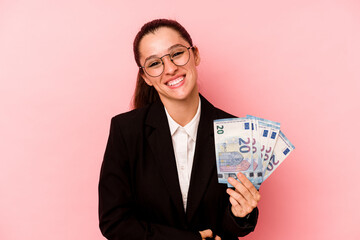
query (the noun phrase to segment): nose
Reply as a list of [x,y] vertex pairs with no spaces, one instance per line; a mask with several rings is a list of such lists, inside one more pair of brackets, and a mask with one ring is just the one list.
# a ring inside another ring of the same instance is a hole
[[178,65],[177,67],[171,60],[169,55],[168,57],[164,56],[166,57],[162,58],[164,66],[164,73],[167,74],[171,75],[178,69]]

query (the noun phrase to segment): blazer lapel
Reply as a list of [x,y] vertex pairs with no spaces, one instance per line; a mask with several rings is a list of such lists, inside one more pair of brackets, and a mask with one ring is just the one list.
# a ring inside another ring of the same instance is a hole
[[168,123],[167,117],[165,112],[164,107],[159,100],[150,107],[146,121],[146,124],[154,130],[149,132],[147,137],[148,143],[154,153],[156,163],[157,163],[160,169],[160,172],[164,182],[164,186],[167,190],[170,196],[179,215],[181,222],[185,225],[186,220],[178,177],[175,157],[173,149],[172,140]]
[[202,197],[206,189],[213,171],[215,167],[214,142],[213,125],[213,119],[215,119],[215,108],[204,98],[200,94],[201,100],[201,113],[197,136],[196,145],[190,183],[188,196],[187,209],[186,213],[187,221],[190,222],[195,213],[195,212],[199,205]]

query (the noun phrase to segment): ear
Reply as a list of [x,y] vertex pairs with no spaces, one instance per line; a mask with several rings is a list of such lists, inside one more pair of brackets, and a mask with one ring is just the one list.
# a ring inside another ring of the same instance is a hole
[[194,46],[193,50],[195,62],[195,64],[197,67],[200,63],[200,59],[201,60],[199,51],[197,46]]
[[142,75],[141,76],[146,83],[147,84],[150,86],[153,86],[152,82],[147,78],[144,72],[140,74]]

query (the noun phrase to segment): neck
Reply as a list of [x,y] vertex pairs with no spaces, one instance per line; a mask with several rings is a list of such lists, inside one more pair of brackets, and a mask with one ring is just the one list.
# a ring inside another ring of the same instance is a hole
[[169,101],[163,102],[164,105],[169,114],[174,120],[176,122],[181,126],[184,126],[192,120],[195,115],[196,114],[199,103],[199,96],[198,91],[195,95],[194,93],[193,96],[181,101]]

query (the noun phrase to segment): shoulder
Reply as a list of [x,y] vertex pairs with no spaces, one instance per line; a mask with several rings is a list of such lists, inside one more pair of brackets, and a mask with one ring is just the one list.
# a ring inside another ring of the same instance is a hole
[[111,119],[110,128],[110,132],[125,139],[127,141],[142,135],[143,132],[145,127],[145,124],[149,109],[150,105],[143,108],[136,109],[116,115]]
[[202,110],[212,116],[211,118],[214,120],[216,119],[231,118],[235,118],[237,117],[223,110],[212,105],[206,98],[201,95],[200,95],[202,103]]
[[237,118],[237,116],[235,116],[218,108],[214,107],[216,112],[217,118],[217,119],[228,118]]
[[144,135],[146,131],[146,121],[148,117],[148,112],[152,105],[147,106],[142,108],[136,109],[116,115],[116,116],[112,117],[110,127],[110,135],[114,136],[118,139],[122,139],[124,145],[128,146],[132,145],[136,145],[141,140]]
[[132,110],[130,111],[119,114],[111,118],[113,119],[110,121],[114,124],[124,127],[128,127],[136,125],[143,123],[147,115],[149,108],[149,106],[148,106],[141,108]]

